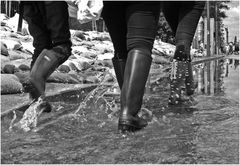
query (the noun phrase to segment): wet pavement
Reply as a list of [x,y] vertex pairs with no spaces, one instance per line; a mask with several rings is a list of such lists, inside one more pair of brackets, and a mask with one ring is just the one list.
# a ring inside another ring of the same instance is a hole
[[[172,107],[168,107],[169,81],[166,76],[152,75],[161,77],[151,77],[150,86],[144,98],[141,115],[149,121],[149,125],[141,131],[124,136],[117,131],[117,125],[119,109],[119,94],[114,92],[109,85],[103,85],[96,88],[89,95],[89,91],[83,92],[81,90],[73,92],[57,97],[50,97],[49,100],[53,106],[53,112],[49,114],[42,113],[37,123],[37,127],[28,132],[13,128],[10,132],[9,127],[14,116],[6,116],[1,121],[1,163],[42,164],[40,163],[56,164],[75,163],[79,164],[92,163],[156,163],[163,164],[167,163],[182,164],[239,164],[239,59],[222,59],[206,64],[196,64],[194,67],[194,77],[196,81],[196,92],[192,98],[192,106],[186,105]],[[16,112],[16,116],[15,123],[20,120],[23,112]]]

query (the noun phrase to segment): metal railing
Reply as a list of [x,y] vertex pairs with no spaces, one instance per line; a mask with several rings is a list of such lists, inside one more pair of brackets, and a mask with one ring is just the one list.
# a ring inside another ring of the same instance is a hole
[[14,1],[10,1],[5,0],[1,1],[1,13],[3,13],[7,15],[9,17],[11,17],[15,15],[15,13],[19,13],[19,3],[21,2]]

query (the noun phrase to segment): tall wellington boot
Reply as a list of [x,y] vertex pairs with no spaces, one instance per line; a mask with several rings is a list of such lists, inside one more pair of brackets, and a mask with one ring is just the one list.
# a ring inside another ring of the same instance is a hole
[[181,101],[181,96],[182,88],[184,87],[185,83],[185,78],[187,63],[186,61],[181,61],[174,59],[172,63],[172,69],[170,77],[170,90],[169,105],[174,105],[179,104],[182,100]]
[[119,119],[118,128],[119,131],[124,133],[125,132],[132,132],[140,129],[146,126],[147,126],[147,121],[146,121],[138,116],[138,113],[141,108],[144,92],[145,86],[148,76],[152,60],[150,52],[142,50],[131,50],[128,54],[124,75],[124,81],[121,93],[121,111]]
[[185,82],[186,90],[186,94],[189,96],[194,94],[195,87],[194,86],[194,82],[192,68],[191,62],[187,62],[186,72],[185,76],[186,76]]
[[[61,45],[49,50],[45,49],[43,50],[35,62],[30,73],[30,77],[29,81],[30,81],[29,93],[31,98],[36,101],[39,97],[45,98],[45,83],[48,77],[52,74],[54,70],[68,58],[70,54],[69,51],[71,49],[68,49],[64,46]],[[47,105],[45,106],[48,107],[45,112],[47,112],[51,111],[50,104],[46,102],[42,102]]]
[[119,87],[121,88],[119,89],[122,89],[124,74],[126,62],[126,59],[119,59],[113,58],[112,61],[115,72]]

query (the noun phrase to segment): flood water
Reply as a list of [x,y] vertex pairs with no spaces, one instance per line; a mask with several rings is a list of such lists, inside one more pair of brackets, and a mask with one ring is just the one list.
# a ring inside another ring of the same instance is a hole
[[[141,114],[149,121],[149,125],[141,131],[124,136],[117,131],[117,126],[119,105],[119,94],[105,93],[109,86],[99,88],[94,95],[87,100],[84,98],[88,92],[77,91],[64,96],[49,99],[53,107],[53,112],[49,114],[43,113],[40,117],[36,127],[32,131],[26,132],[15,129],[9,132],[9,127],[12,117],[6,117],[1,122],[1,163],[33,164],[36,163],[40,164],[44,163],[55,164],[75,163],[79,164],[92,163],[153,163],[166,164],[170,163],[177,164],[239,164],[239,71],[239,60],[224,59],[194,66],[194,77],[196,81],[196,92],[192,98],[191,106],[186,105],[175,107],[168,107],[168,101],[169,87],[168,78],[164,77],[150,81],[150,89],[145,96]],[[81,102],[87,102],[79,108]],[[21,116],[21,112],[16,112],[18,116]],[[207,67],[210,66],[209,73]],[[211,83],[207,78],[211,78]]]

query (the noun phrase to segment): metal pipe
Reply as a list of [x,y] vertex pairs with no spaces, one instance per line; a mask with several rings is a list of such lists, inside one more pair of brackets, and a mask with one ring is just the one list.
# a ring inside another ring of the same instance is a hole
[[[207,57],[210,57],[211,56],[210,52],[211,54],[210,49],[210,31],[211,33],[210,28],[210,4],[209,0],[207,2]],[[210,62],[207,62],[206,65],[206,82],[205,87],[208,88],[204,91],[208,94],[210,94],[210,86],[211,82],[209,81],[211,81],[210,72]]]
[[8,15],[8,4],[7,0],[5,2],[5,14]]
[[218,37],[219,39],[218,34],[218,2],[216,2],[215,7],[215,52],[217,56],[219,53],[219,44],[218,39],[219,41]]
[[11,17],[11,1],[9,1],[9,2],[8,6],[9,4],[8,9],[9,17]]
[[22,3],[23,3],[22,1],[19,5],[19,18],[18,22],[17,33],[22,33],[22,28],[23,14],[23,7]]
[[210,9],[209,0],[207,2],[207,47],[206,45],[207,49],[207,56],[210,56]]

